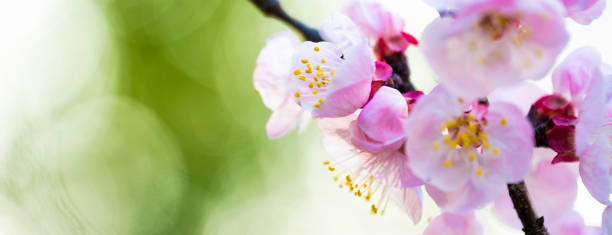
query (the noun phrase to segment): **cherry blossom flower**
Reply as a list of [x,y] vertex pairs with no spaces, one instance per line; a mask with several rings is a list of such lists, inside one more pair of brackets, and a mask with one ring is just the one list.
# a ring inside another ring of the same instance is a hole
[[575,21],[580,24],[586,25],[590,23],[601,16],[606,5],[605,0],[560,0],[565,6],[567,11],[567,15]]
[[340,14],[336,14],[332,19],[324,24],[321,33],[328,42],[305,42],[298,46],[291,60],[291,69],[293,76],[290,80],[295,102],[305,109],[310,111],[315,118],[332,117],[340,117],[350,115],[365,104],[370,96],[371,84],[376,77],[376,69],[374,57],[365,39],[356,28],[350,19]]
[[568,40],[568,34],[565,29],[563,18],[565,10],[558,0],[486,0],[463,4],[449,17],[444,17],[437,19],[427,27],[423,35],[421,47],[429,63],[437,74],[440,82],[454,92],[466,98],[484,97],[496,88],[510,85],[526,79],[541,79],[549,71],[558,55],[565,46]]
[[256,67],[254,71],[253,78],[254,86],[257,92],[261,97],[266,107],[273,111],[266,125],[266,131],[269,138],[278,138],[284,135],[296,126],[305,127],[310,119],[310,114],[297,105],[292,97],[293,95],[289,89],[289,82],[291,78],[290,68],[292,55],[295,49],[299,44],[299,40],[293,33],[287,32],[282,32],[274,35],[269,39],[257,58]]
[[528,172],[533,146],[533,132],[530,125],[517,107],[510,104],[498,102],[490,103],[489,107],[477,107],[450,93],[443,86],[438,86],[429,94],[419,99],[405,125],[407,140],[404,148],[414,174],[426,183],[427,191],[441,208],[447,211],[460,212],[470,211],[494,200],[504,189],[506,184],[521,181]]
[[483,234],[483,230],[482,226],[478,221],[474,213],[463,214],[459,214],[443,213],[432,220],[426,229],[424,235],[454,234],[457,235],[478,235]]
[[591,48],[580,48],[568,56],[553,72],[553,86],[556,94],[564,96],[570,105],[565,106],[567,110],[558,115],[551,115],[555,125],[549,132],[547,139],[551,148],[559,153],[554,162],[567,161],[579,161],[580,174],[584,184],[592,195],[600,202],[612,206],[609,196],[612,191],[612,158],[612,115],[606,113],[606,106],[612,102],[609,95],[612,82],[612,74],[608,74],[598,52]]
[[[331,154],[333,162],[325,162],[331,172],[342,172],[335,176],[335,181],[341,181],[339,186],[348,188],[351,193],[369,202],[373,202],[370,207],[371,212],[375,214],[384,213],[389,198],[398,203],[408,214],[415,224],[421,217],[421,190],[418,186],[422,185],[422,181],[414,176],[408,166],[408,159],[401,151],[405,138],[402,125],[408,115],[408,103],[412,103],[411,99],[406,98],[393,88],[382,86],[368,104],[362,110],[344,118],[324,118],[318,120],[318,124],[324,136],[323,143],[326,150]],[[341,168],[348,173],[344,174],[342,170],[335,170]]]
[[[531,169],[524,181],[529,193],[529,197],[535,210],[537,216],[544,216],[547,227],[557,221],[572,209],[577,196],[577,180],[578,172],[575,166],[567,164],[551,164],[551,160],[555,157],[555,152],[547,148],[535,148]],[[516,228],[521,228],[522,226],[515,211],[508,193],[502,193],[495,201],[493,208],[493,212],[505,223]]]
[[368,0],[356,0],[348,3],[345,8],[345,11],[348,17],[352,19],[367,36],[371,39],[377,42],[383,51],[385,48],[393,52],[403,52],[411,44],[418,45],[418,41],[411,35],[403,32],[404,21],[400,16],[386,8],[382,3]]

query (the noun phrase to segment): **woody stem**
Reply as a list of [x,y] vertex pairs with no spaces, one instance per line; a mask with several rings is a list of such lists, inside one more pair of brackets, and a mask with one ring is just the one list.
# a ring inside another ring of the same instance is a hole
[[523,180],[521,182],[514,184],[508,184],[507,186],[509,193],[511,199],[518,216],[523,226],[523,232],[527,235],[547,235],[549,234],[544,224],[544,217],[537,217],[531,204],[529,198],[527,189]]

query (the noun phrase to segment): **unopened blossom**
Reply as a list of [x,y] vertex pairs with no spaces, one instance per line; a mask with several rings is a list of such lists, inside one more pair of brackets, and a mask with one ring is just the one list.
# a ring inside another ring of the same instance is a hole
[[414,174],[425,182],[429,193],[439,206],[448,211],[463,212],[472,210],[494,200],[505,188],[505,184],[521,181],[528,172],[533,146],[533,131],[519,109],[513,105],[499,102],[491,102],[488,107],[477,106],[451,93],[442,86],[438,86],[429,94],[419,99],[405,125],[407,140],[404,148]]
[[564,5],[566,7],[567,15],[575,21],[580,24],[586,25],[590,23],[601,16],[606,6],[606,0],[560,0]]
[[[544,216],[547,227],[554,224],[561,219],[564,215],[571,211],[577,196],[578,178],[578,172],[575,166],[567,164],[551,164],[552,159],[555,157],[556,153],[548,148],[538,148],[534,150],[533,159],[530,170],[524,181],[529,193],[529,198],[537,216]],[[522,228],[521,224],[508,193],[503,193],[494,201],[493,211],[495,215],[508,225],[517,228]]]
[[526,79],[542,79],[554,63],[555,59],[565,46],[568,40],[568,34],[565,28],[563,19],[565,12],[561,3],[556,0],[483,0],[463,4],[450,16],[437,19],[426,28],[422,38],[421,47],[429,63],[437,74],[440,82],[454,92],[466,98],[484,97],[496,88],[512,85]]
[[378,46],[382,49],[387,49],[393,52],[403,52],[411,44],[418,44],[417,40],[411,35],[403,32],[404,24],[403,18],[383,5],[382,3],[369,0],[355,0],[348,3],[345,8],[345,11],[348,17],[352,19],[367,36],[379,44]]
[[266,131],[269,138],[277,138],[283,136],[297,125],[304,127],[310,119],[310,114],[297,105],[293,98],[293,94],[289,87],[291,76],[290,68],[292,55],[295,49],[300,44],[298,39],[292,32],[282,32],[276,34],[270,38],[258,56],[253,77],[254,86],[257,92],[261,97],[265,106],[273,112],[266,125]]
[[483,230],[482,226],[478,221],[473,211],[472,213],[462,214],[458,214],[444,213],[434,218],[427,227],[423,234],[426,235],[453,234],[456,235],[478,235],[483,234]]
[[332,157],[333,161],[325,163],[331,172],[347,172],[336,175],[334,179],[339,183],[339,187],[346,188],[356,196],[370,203],[370,211],[374,214],[384,214],[388,199],[392,200],[401,206],[415,223],[421,219],[421,191],[418,186],[422,185],[422,181],[414,176],[408,166],[408,159],[401,150],[406,137],[401,126],[408,115],[408,107],[412,100],[403,96],[395,89],[383,85],[372,99],[361,111],[349,116],[340,118],[324,118],[318,120],[318,124],[324,136],[323,143],[325,148]]

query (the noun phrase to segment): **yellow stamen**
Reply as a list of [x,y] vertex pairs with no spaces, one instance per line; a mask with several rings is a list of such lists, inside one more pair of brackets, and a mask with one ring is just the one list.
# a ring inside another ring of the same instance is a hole
[[319,87],[320,89],[323,84],[320,82],[318,82],[317,85],[318,89]]
[[472,161],[476,159],[476,154],[472,152],[468,154],[468,157],[470,161]]
[[372,204],[371,207],[371,213],[373,214],[377,214],[378,210],[374,204]]
[[314,51],[318,52],[320,50],[318,46],[315,46],[314,49]]
[[312,91],[313,95],[315,95],[319,92],[316,90],[314,90]]
[[480,132],[479,135],[479,139],[482,140],[487,140],[487,138],[488,138],[486,133],[483,131],[484,132]]
[[313,106],[315,108],[319,108],[320,106],[320,104],[318,103],[314,103]]
[[500,152],[499,148],[494,148],[492,152],[494,155],[499,155],[500,153]]
[[303,81],[307,80],[306,79],[306,76],[302,75],[301,75],[297,78]]
[[333,171],[336,169],[334,167],[330,166],[328,167],[329,171]]
[[435,143],[432,145],[432,150],[438,150],[439,148],[439,144]]
[[301,72],[299,69],[295,69],[297,70],[294,70],[294,75],[298,75],[302,73]]
[[324,161],[323,164],[325,165],[329,165],[330,163],[330,161]]
[[476,175],[478,176],[482,176],[483,174],[483,169],[479,168],[476,170]]
[[482,144],[482,148],[485,149],[489,149],[490,147],[490,143],[489,142],[485,142]]
[[302,59],[301,62],[305,64],[307,64],[309,62],[308,59]]
[[446,168],[452,167],[451,166],[452,164],[450,160],[446,160],[443,162],[443,166]]
[[315,83],[311,81],[308,85],[310,87],[308,88],[313,88],[315,84]]
[[320,103],[323,103],[324,99],[325,98],[321,98],[317,101]]
[[321,60],[321,63],[326,63],[326,61],[323,57]]
[[501,118],[500,120],[500,124],[503,126],[505,126],[507,123],[507,119],[505,118]]
[[298,97],[299,99],[300,95],[299,91],[296,91],[294,95],[297,99]]
[[448,136],[445,136],[443,140],[445,142],[443,143],[450,144],[452,142],[451,139],[451,137],[447,135]]

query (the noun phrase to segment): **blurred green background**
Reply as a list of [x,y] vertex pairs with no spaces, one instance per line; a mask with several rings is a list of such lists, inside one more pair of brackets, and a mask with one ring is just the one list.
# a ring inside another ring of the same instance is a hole
[[[227,234],[222,227],[231,227],[231,234],[275,234],[275,227],[267,224],[287,216],[272,207],[264,218],[227,216],[226,226],[208,222],[211,215],[227,211],[238,213],[253,199],[263,198],[301,173],[304,152],[294,146],[314,133],[312,128],[299,138],[294,132],[284,139],[271,141],[266,138],[264,128],[269,112],[262,104],[252,85],[252,73],[257,55],[268,37],[275,32],[288,29],[279,22],[266,18],[247,1],[205,0],[105,0],[90,1],[56,1],[55,9],[40,10],[52,13],[45,19],[52,23],[48,39],[41,39],[40,47],[64,48],[54,52],[67,57],[41,59],[43,64],[56,63],[67,64],[63,71],[45,76],[42,87],[44,102],[31,102],[25,95],[17,101],[27,108],[14,114],[22,116],[10,137],[2,180],[3,205],[12,210],[6,230],[18,234]],[[287,9],[306,7],[313,3],[286,1]],[[299,200],[302,188],[293,188],[291,193]],[[310,23],[317,24],[321,22],[305,12]],[[78,73],[70,80],[64,75]]]

